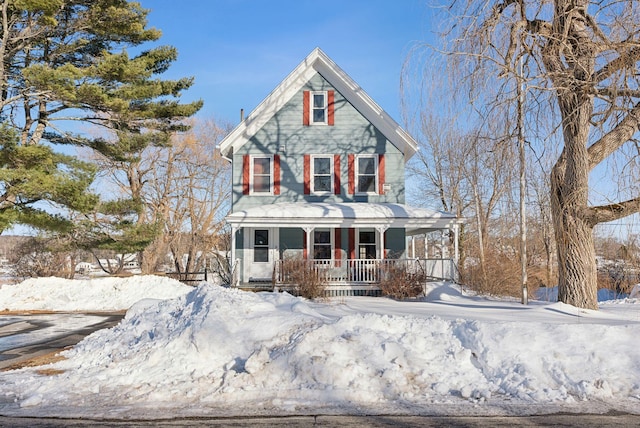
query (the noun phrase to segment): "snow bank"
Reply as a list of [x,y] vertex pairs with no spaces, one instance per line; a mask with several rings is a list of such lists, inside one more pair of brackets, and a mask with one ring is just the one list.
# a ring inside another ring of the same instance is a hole
[[[542,287],[538,288],[535,298],[542,301],[551,302],[558,302],[558,286],[555,287]],[[597,291],[597,298],[598,302],[602,302],[616,300],[625,298],[627,295],[623,293],[618,293],[612,290],[604,288]]]
[[[438,405],[462,406],[471,413],[494,408],[496,413],[510,413],[515,406],[570,406],[583,401],[635,406],[640,396],[640,348],[636,343],[638,323],[600,324],[578,322],[559,302],[550,310],[564,317],[565,323],[536,321],[510,322],[453,319],[415,314],[391,315],[354,310],[348,303],[314,303],[282,293],[248,293],[205,284],[174,300],[134,305],[119,326],[97,332],[64,354],[68,359],[48,367],[64,372],[54,376],[38,375],[35,368],[4,373],[0,393],[9,403],[0,408],[4,414],[27,415],[137,417],[314,413],[430,413]],[[438,296],[453,299],[455,292],[447,288]],[[379,306],[403,304],[379,298]],[[432,303],[414,302],[427,308]]]
[[122,278],[100,278],[85,280],[71,280],[55,277],[30,279],[17,284],[5,284],[0,287],[0,311],[18,311],[39,310],[65,312],[82,311],[114,311],[125,310],[141,299],[169,299],[177,297],[192,291],[193,287],[187,286],[174,279],[158,276],[133,276]]

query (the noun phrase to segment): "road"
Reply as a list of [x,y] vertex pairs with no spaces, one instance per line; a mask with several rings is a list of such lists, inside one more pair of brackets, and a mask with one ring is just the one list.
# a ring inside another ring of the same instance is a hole
[[0,371],[9,369],[23,363],[27,360],[62,350],[77,343],[91,333],[97,330],[114,326],[123,318],[123,314],[99,314],[60,313],[56,314],[0,315]]
[[584,427],[613,428],[636,427],[640,425],[640,416],[621,414],[598,415],[555,414],[550,415],[513,417],[425,416],[344,416],[318,415],[278,417],[239,418],[194,418],[170,420],[141,421],[137,420],[115,421],[72,419],[0,418],[0,427],[32,428],[59,427],[129,427],[133,428],[152,427],[180,428],[185,427],[274,427],[333,427],[352,428],[375,427],[415,427],[454,428],[497,427],[511,428],[515,426],[522,427]]

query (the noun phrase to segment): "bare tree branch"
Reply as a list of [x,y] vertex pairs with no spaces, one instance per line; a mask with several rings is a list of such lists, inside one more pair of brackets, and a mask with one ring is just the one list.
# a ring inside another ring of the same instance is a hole
[[589,162],[589,169],[591,170],[601,163],[605,159],[621,147],[625,143],[631,139],[633,135],[637,132],[640,126],[640,103],[637,103],[633,109],[628,112],[628,113],[617,125],[588,148]]

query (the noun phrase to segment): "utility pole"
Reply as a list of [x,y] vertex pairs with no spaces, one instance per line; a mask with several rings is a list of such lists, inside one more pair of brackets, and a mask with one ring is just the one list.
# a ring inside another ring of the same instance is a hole
[[520,227],[520,250],[521,272],[522,304],[528,305],[527,270],[527,249],[526,240],[527,236],[526,215],[526,163],[525,150],[524,127],[524,97],[523,82],[524,78],[523,73],[523,61],[521,56],[519,64],[519,71],[517,77],[517,125],[520,172],[519,179],[519,205]]

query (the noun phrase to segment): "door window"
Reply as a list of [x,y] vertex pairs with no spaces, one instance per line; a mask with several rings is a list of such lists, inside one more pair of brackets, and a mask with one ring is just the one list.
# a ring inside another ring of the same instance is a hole
[[256,229],[254,232],[254,262],[269,262],[269,231],[267,230]]

